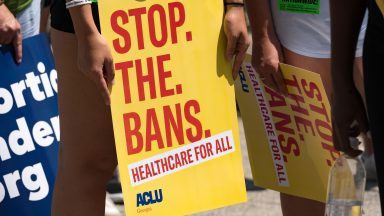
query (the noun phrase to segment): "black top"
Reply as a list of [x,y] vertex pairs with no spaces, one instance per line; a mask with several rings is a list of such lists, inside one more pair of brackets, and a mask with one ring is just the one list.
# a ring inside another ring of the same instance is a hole
[[[56,29],[62,31],[70,33],[74,33],[74,29],[72,21],[68,10],[66,9],[65,4],[65,0],[53,0],[51,7],[51,26]],[[94,20],[96,25],[100,33],[100,26],[98,8],[97,4],[93,3],[92,4],[92,11]]]

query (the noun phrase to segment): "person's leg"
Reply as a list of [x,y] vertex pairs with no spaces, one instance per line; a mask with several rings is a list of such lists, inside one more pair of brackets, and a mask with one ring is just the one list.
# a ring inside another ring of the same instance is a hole
[[[364,148],[364,152],[362,156],[362,158],[364,165],[365,166],[367,175],[366,176],[367,180],[375,180],[376,178],[376,169],[374,163],[373,146],[372,141],[368,133],[360,133],[359,137],[359,141],[363,144]],[[363,65],[363,61],[362,57],[357,57],[355,58],[354,69],[354,73],[353,73],[355,85],[357,89],[362,97],[366,108],[367,109],[365,92],[364,87]]]
[[[301,68],[320,74],[328,97],[329,98],[331,94],[330,66],[330,59],[312,58],[300,55],[283,48],[284,53],[285,63]],[[283,215],[288,216],[304,216],[308,215],[315,216],[324,216],[325,208],[325,204],[321,202],[298,197],[286,194],[281,193],[280,198]]]
[[49,24],[50,10],[51,0],[42,0],[41,16],[40,23],[40,32],[44,32],[48,33],[49,31]]
[[354,67],[353,76],[355,84],[356,87],[363,99],[365,105],[366,105],[365,92],[364,88],[363,71],[363,62],[362,57],[357,57],[355,58]]
[[41,11],[41,15],[40,28],[40,32],[47,33],[49,33],[49,25],[48,27],[49,19],[49,15],[50,17],[49,13],[50,9],[49,6],[45,6],[47,7],[43,7]]
[[301,68],[307,70],[320,74],[320,75],[322,79],[325,90],[329,100],[330,97],[332,92],[332,88],[330,72],[330,59],[328,58],[313,58],[301,55],[293,52],[285,48],[283,48],[284,58],[285,63]]
[[61,137],[58,174],[56,179],[53,197],[52,216],[83,216],[87,215],[98,216],[104,216],[105,195],[106,184],[111,177],[116,167],[117,163],[116,155],[110,110],[110,107],[106,106],[96,86],[77,69],[76,38],[74,34],[65,33],[52,29],[51,33],[53,49],[56,65],[58,71],[59,101],[59,106]]
[[383,124],[384,120],[384,106],[381,101],[383,84],[382,79],[382,73],[384,54],[384,41],[382,40],[384,36],[384,20],[382,15],[374,1],[370,1],[369,18],[366,36],[364,46],[363,62],[364,66],[364,77],[366,97],[368,112],[371,134],[372,132],[372,138],[375,158],[378,183],[380,196],[382,214],[384,214],[384,132]]

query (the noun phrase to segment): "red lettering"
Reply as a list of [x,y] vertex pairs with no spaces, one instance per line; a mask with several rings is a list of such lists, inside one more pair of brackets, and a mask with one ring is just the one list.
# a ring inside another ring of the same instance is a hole
[[176,109],[176,121],[174,115],[172,112],[171,108],[168,106],[164,106],[164,119],[166,136],[167,144],[168,147],[172,147],[172,131],[173,131],[176,137],[179,144],[184,144],[184,138],[183,129],[182,118],[181,107],[180,103],[179,103],[175,105]]
[[322,147],[323,149],[328,151],[329,152],[332,159],[334,161],[340,156],[340,152],[339,152],[335,149],[334,148],[332,145],[322,142],[321,145],[322,143]]
[[168,158],[169,169],[171,170],[175,169],[175,165],[173,161],[172,163],[171,160],[175,160],[174,159],[173,155],[172,155],[168,156],[167,160]]
[[127,62],[116,63],[115,65],[115,69],[117,70],[121,70],[122,74],[123,86],[124,91],[125,103],[127,104],[131,103],[131,99],[130,86],[129,80],[128,69],[133,67],[133,62],[131,61],[125,61]]
[[144,7],[140,8],[137,8],[128,10],[128,12],[130,16],[134,16],[135,18],[136,29],[137,35],[138,49],[141,50],[145,48],[144,45],[143,27],[142,22],[142,15],[145,14],[146,14],[146,8]]
[[312,110],[314,112],[318,113],[324,116],[325,117],[327,122],[330,122],[330,119],[326,109],[324,103],[321,103],[321,107],[316,106],[311,104],[309,106],[311,111]]
[[[332,136],[332,128],[330,124],[321,120],[317,119],[316,118],[315,123],[316,129],[321,138],[329,142],[331,142],[333,141]],[[321,129],[325,129],[326,131],[322,132],[324,131]]]
[[122,22],[122,24],[125,24],[129,22],[128,16],[125,12],[121,10],[116,10],[111,16],[111,17],[110,21],[112,30],[116,33],[122,37],[123,37],[124,41],[123,45],[121,44],[119,39],[117,38],[112,41],[113,46],[115,51],[121,54],[127,53],[130,50],[131,46],[131,40],[129,32],[123,28],[118,24],[118,18],[120,18]]
[[181,154],[180,155],[183,166],[184,165],[188,164],[187,155],[188,154],[184,151],[183,151],[179,153]]
[[138,172],[138,168],[137,167],[133,169],[131,169],[131,173],[133,178],[134,183],[137,183],[135,182],[140,181],[140,177]]
[[[182,3],[180,2],[173,2],[168,4],[168,9],[169,7],[170,29],[172,41],[173,45],[174,44],[178,42],[177,33],[177,28],[183,25],[185,21],[185,9]],[[178,19],[176,19],[176,11],[178,14]]]
[[178,155],[177,153],[175,156],[175,160],[176,168],[178,168],[182,166],[182,164]]
[[292,110],[298,113],[304,114],[305,115],[309,115],[309,113],[307,109],[305,107],[305,102],[303,97],[299,95],[295,95],[291,94],[290,93],[289,98],[293,100],[294,103],[292,104],[291,105]]
[[[132,112],[133,113],[127,113],[123,115],[124,126],[125,130],[125,134],[127,150],[128,155],[130,155],[138,153],[143,149],[143,139],[142,135],[139,130],[141,126],[140,116],[136,113]],[[137,145],[138,146],[134,146],[133,141],[133,137],[136,137]],[[131,126],[131,120],[132,118],[134,124],[132,128]]]
[[[196,119],[196,114],[200,113],[200,104],[195,100],[190,100],[182,107],[180,103],[176,104],[172,109],[169,105],[164,106],[158,110],[154,108],[147,109],[145,116],[143,116],[146,125],[142,127],[141,119],[138,113],[133,112],[124,114],[123,116],[125,131],[125,135],[128,155],[136,154],[142,152],[145,144],[145,151],[151,151],[154,145],[156,145],[158,149],[162,149],[166,147],[173,147],[173,133],[179,145],[185,144],[185,137],[191,142],[195,142],[202,139],[203,135],[203,128],[201,123],[197,117]],[[159,113],[161,113],[164,121],[160,122],[164,124],[165,129],[162,131],[159,124]],[[185,127],[183,117],[191,125],[184,130]],[[231,149],[230,143],[226,143],[229,145],[225,148]],[[168,143],[165,147],[164,142]],[[224,138],[221,142],[225,142]]]
[[193,134],[193,130],[192,128],[188,128],[186,131],[186,133],[187,137],[190,142],[195,142],[202,139],[203,134],[203,130],[201,122],[195,117],[192,114],[192,112],[194,112],[194,114],[198,114],[200,111],[200,107],[199,103],[195,100],[190,100],[185,104],[184,111],[185,117],[188,122],[193,126],[195,127],[195,135]]
[[[147,21],[148,23],[148,33],[151,44],[155,47],[163,47],[167,42],[170,39],[173,44],[178,43],[178,29],[185,24],[185,8],[181,2],[172,2],[168,4],[168,15],[165,8],[159,4],[154,4],[148,8],[148,13],[146,7],[134,8],[127,11],[119,10],[113,12],[110,18],[110,23],[113,30],[120,38],[115,38],[112,42],[114,48],[118,53],[123,54],[128,52],[131,50],[133,41],[130,32],[127,30],[130,29],[136,32],[137,49],[142,51],[146,47],[144,35],[144,31],[143,26],[143,22]],[[192,32],[186,32],[186,40],[188,41],[192,40]],[[130,17],[134,19],[133,24],[129,25],[130,21]],[[169,29],[167,25],[167,19],[169,19]],[[168,28],[170,33],[170,37],[168,37]]]
[[298,81],[295,75],[293,75],[293,79],[291,80],[287,79],[283,79],[285,80],[285,84],[286,84],[288,88],[289,86],[297,88],[297,89],[300,95],[301,93],[302,95],[301,89],[299,85]]
[[[292,151],[295,156],[299,156],[300,154],[300,148],[296,140],[292,137],[288,137],[288,138],[289,139],[285,140],[284,134],[283,136],[282,134],[278,136],[278,141],[279,139],[280,146],[282,150],[285,154],[291,154]],[[286,142],[286,145],[285,143]]]
[[[131,68],[135,68],[137,85],[138,97],[139,101],[143,101],[147,99],[146,96],[145,85],[147,85],[149,90],[149,96],[151,100],[157,98],[156,85],[156,80],[154,66],[153,58],[149,56],[146,60],[146,64],[147,74],[144,74],[142,60],[138,59],[134,61],[128,61],[120,63],[115,64],[115,70],[121,70],[123,82],[125,102],[127,104],[132,102],[132,96],[130,90],[130,86],[128,70]],[[171,96],[175,94],[175,89],[168,89],[166,83],[166,79],[173,77],[171,71],[166,71],[163,63],[170,60],[170,54],[161,55],[156,57],[158,67],[157,72],[159,76],[159,81],[160,93],[161,97]]]
[[276,131],[277,130],[286,133],[293,134],[295,133],[293,129],[286,126],[288,125],[292,122],[291,119],[290,115],[288,115],[288,114],[275,111],[272,111],[272,115],[273,117],[281,119],[280,121],[275,122]]
[[[149,29],[150,39],[152,43],[155,47],[161,47],[165,45],[167,41],[167,26],[166,13],[164,9],[161,5],[157,4],[150,6],[148,13],[148,21]],[[160,20],[160,27],[161,33],[160,35],[161,37],[159,41],[156,36],[156,31],[155,16],[154,18],[155,12],[157,12],[159,16]]]
[[267,93],[270,95],[271,99],[269,100],[269,104],[271,108],[279,106],[285,106],[287,105],[283,96],[280,95],[273,90],[267,87],[265,89],[266,93]]
[[145,168],[146,178],[149,178],[153,176],[152,173],[152,172],[149,165],[147,164],[145,164]]
[[[156,112],[154,108],[147,110],[146,123],[146,147],[145,151],[151,151],[152,147],[152,142],[154,141],[156,142],[160,150],[164,148],[164,144],[162,138],[160,129],[158,121],[156,114]],[[154,132],[153,134],[152,132],[152,128]]]
[[315,136],[315,132],[312,124],[311,121],[298,116],[296,116],[294,117],[297,128],[298,131],[301,132],[300,125],[300,124],[304,126],[304,129],[307,134],[308,132],[308,128],[310,128],[312,132],[312,135]]
[[[308,84],[306,80],[302,79],[301,82],[303,89],[305,93],[308,97],[312,98],[317,97],[315,98],[319,101],[322,101],[322,96],[319,88],[315,83],[311,82]],[[306,88],[309,87],[309,89]]]
[[154,70],[152,57],[146,58],[147,64],[148,75],[143,75],[143,71],[141,61],[140,59],[136,60],[135,59],[136,72],[138,89],[139,99],[140,101],[144,101],[146,99],[145,96],[144,83],[148,82],[148,86],[150,91],[150,98],[152,99],[156,98],[156,87],[154,74]]
[[164,66],[164,62],[170,60],[170,55],[168,54],[166,55],[162,55],[157,57],[158,67],[159,80],[160,90],[161,97],[171,96],[174,95],[174,90],[172,89],[167,89],[166,84],[166,79],[172,77],[172,75],[171,71],[165,71]]

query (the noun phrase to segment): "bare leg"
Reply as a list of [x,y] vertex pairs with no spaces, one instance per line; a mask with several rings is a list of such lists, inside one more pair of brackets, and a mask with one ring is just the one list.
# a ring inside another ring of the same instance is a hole
[[[354,79],[355,85],[357,89],[362,97],[365,105],[366,107],[366,101],[364,85],[362,58],[363,57],[358,57],[355,59],[354,70]],[[370,156],[373,154],[373,148],[371,139],[367,136],[367,133],[361,133],[360,136],[361,140],[364,145],[364,151],[365,155],[369,157]]]
[[[331,91],[330,64],[330,59],[311,58],[294,53],[286,49],[283,49],[284,53],[285,61],[288,64],[318,73],[321,76],[328,98],[330,98],[332,91]],[[280,196],[283,215],[288,216],[324,216],[325,210],[325,204],[321,202],[316,201],[298,197],[281,193]]]
[[320,202],[295,196],[289,195],[282,193],[280,193],[280,197],[282,212],[284,216],[324,216],[325,210],[325,204]]
[[[300,55],[283,48],[285,60],[286,63],[295,66],[312,71],[318,73],[321,77],[329,100],[332,94],[332,86],[330,72],[330,59],[318,58],[312,58]],[[315,216],[316,215],[323,216],[325,209],[325,204],[320,202],[315,201],[297,197],[285,194],[281,194],[281,202],[282,210],[284,215],[290,215],[294,216],[307,215]],[[364,92],[363,79],[362,58],[356,58],[354,68],[354,77],[356,86],[365,101]],[[367,153],[372,152],[372,145],[368,142],[363,142],[366,143]],[[365,136],[368,139],[364,133],[363,136],[363,140]]]
[[328,97],[328,99],[330,99],[332,92],[332,86],[330,72],[330,59],[328,58],[313,58],[297,54],[284,48],[283,49],[285,61],[288,64],[301,68],[320,74],[320,75],[322,79],[325,90]]
[[362,97],[365,105],[366,107],[366,101],[364,85],[363,74],[363,62],[362,57],[357,57],[355,58],[354,67],[354,71],[353,73],[355,85],[357,89]]
[[40,33],[45,32],[47,32],[47,28],[50,10],[50,7],[48,6],[44,7],[43,7],[41,11],[40,29]]
[[76,38],[74,34],[65,33],[52,29],[52,42],[55,59],[59,77],[59,108],[60,116],[61,138],[59,162],[59,167],[54,190],[52,216],[83,216],[87,215],[98,216],[104,216],[105,194],[106,184],[111,177],[117,164],[116,155],[110,110],[104,103],[99,93],[94,84],[90,81],[77,69]]

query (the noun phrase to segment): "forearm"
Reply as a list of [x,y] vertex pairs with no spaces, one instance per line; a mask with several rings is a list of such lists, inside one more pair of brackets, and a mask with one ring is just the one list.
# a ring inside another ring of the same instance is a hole
[[242,4],[243,2],[243,0],[224,0],[225,3],[238,3]]
[[2,25],[8,21],[10,20],[8,19],[13,19],[14,17],[7,7],[4,3],[1,3],[0,6],[0,25]]
[[225,10],[227,13],[231,8],[236,7],[242,7],[243,10],[244,2],[243,0],[224,0],[224,4]]
[[276,36],[274,28],[273,21],[271,13],[270,4],[269,0],[245,0],[246,4],[247,4],[248,16],[250,20],[250,23],[252,32],[252,36],[254,41],[261,39],[265,39],[274,40],[276,39]]
[[339,87],[334,89],[335,94],[344,94],[344,90],[348,91],[349,89],[354,88],[353,73],[353,69],[356,46],[362,22],[366,8],[367,0],[330,0],[331,22],[332,57],[332,62],[331,66],[332,72],[332,80],[333,86]]
[[70,8],[69,9],[70,14],[71,16],[75,31],[75,33],[78,39],[81,39],[93,34],[98,33],[98,30],[95,24],[93,19],[91,6],[90,4],[86,4],[84,5],[78,6]]

